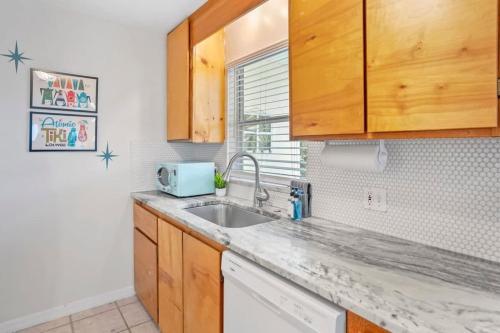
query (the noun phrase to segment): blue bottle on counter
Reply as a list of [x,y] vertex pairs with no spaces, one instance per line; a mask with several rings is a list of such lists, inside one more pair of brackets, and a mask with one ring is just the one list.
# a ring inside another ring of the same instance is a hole
[[302,196],[303,194],[302,190],[298,190],[295,194],[294,207],[294,220],[299,221],[303,220],[302,219]]

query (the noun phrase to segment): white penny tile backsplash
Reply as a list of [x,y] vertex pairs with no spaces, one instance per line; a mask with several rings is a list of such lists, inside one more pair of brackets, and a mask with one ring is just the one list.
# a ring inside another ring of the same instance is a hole
[[166,142],[155,143],[147,142],[132,142],[130,146],[131,152],[131,163],[132,177],[131,182],[132,191],[142,191],[155,189],[155,168],[158,163],[164,162],[196,160],[201,161],[215,161],[217,168],[225,168],[226,152],[225,145],[215,144],[168,143]]
[[[496,138],[477,139],[391,140],[385,142],[390,155],[388,165],[384,173],[379,173],[339,170],[323,166],[319,157],[324,144],[320,142],[309,142],[307,178],[313,185],[313,216],[324,218],[465,254],[500,262],[500,139]],[[134,191],[154,189],[154,170],[154,164],[160,161],[192,159],[212,159],[222,169],[226,165],[226,145],[203,145],[159,143],[132,143],[131,148],[133,177],[132,182]],[[364,190],[367,186],[387,189],[388,212],[379,212],[364,209]],[[281,206],[286,197],[283,193],[271,192],[273,204]],[[357,144],[357,141],[338,141],[333,144]]]
[[[500,139],[443,139],[441,140],[414,140],[385,142],[389,152],[389,160],[387,168],[383,173],[375,173],[334,170],[322,165],[319,158],[323,143],[309,143],[307,176],[313,184],[314,196],[314,215],[410,240],[462,253],[500,262]],[[363,200],[365,187],[379,187],[387,190],[388,212],[378,212],[364,209]]]

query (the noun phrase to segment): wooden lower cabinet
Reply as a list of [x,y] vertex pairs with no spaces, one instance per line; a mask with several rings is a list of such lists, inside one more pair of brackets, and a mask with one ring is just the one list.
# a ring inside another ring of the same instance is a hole
[[158,221],[158,281],[159,303],[159,325],[162,332],[175,333],[183,333],[183,269],[183,234],[181,230],[160,219]]
[[357,315],[351,312],[347,312],[347,333],[389,333],[388,331]]
[[[157,221],[157,244],[137,228],[134,228],[134,269],[136,294],[150,315],[159,326],[162,333],[223,333],[223,286],[221,268],[221,254],[225,248],[206,239],[202,236],[172,220],[168,221],[158,217],[136,203],[135,212],[142,212],[135,215],[135,219],[143,219],[148,214],[152,214]],[[347,333],[390,333],[384,329],[349,311],[347,311]]]
[[222,333],[222,302],[221,253],[197,239],[185,234],[183,236],[183,246],[184,250],[183,255],[184,291],[184,333]]
[[221,249],[216,249],[191,235],[192,231],[179,226],[175,221],[169,222],[158,217],[158,321],[161,332],[166,333],[222,333],[222,300]]
[[137,296],[155,322],[158,322],[158,299],[157,266],[157,245],[143,234],[138,229],[134,228],[134,283]]

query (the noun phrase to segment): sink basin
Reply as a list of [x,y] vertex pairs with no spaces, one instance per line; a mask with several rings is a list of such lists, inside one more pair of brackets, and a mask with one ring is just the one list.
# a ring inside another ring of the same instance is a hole
[[186,211],[213,223],[228,228],[241,228],[268,222],[278,219],[280,217],[269,214],[265,214],[231,204],[223,203],[218,203],[216,204],[211,204],[195,207],[185,209]]

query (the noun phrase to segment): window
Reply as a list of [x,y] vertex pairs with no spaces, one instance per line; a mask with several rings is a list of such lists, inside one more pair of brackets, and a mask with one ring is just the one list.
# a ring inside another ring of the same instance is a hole
[[[302,142],[289,140],[289,88],[288,49],[282,47],[272,51],[268,51],[249,60],[230,66],[227,71],[228,87],[228,151],[229,157],[240,151],[248,152],[256,157],[261,167],[261,173],[265,175],[293,178],[301,178],[305,176],[305,169],[307,157],[307,148]],[[234,166],[234,170],[247,171],[254,171],[254,164],[248,159],[240,159]]]

